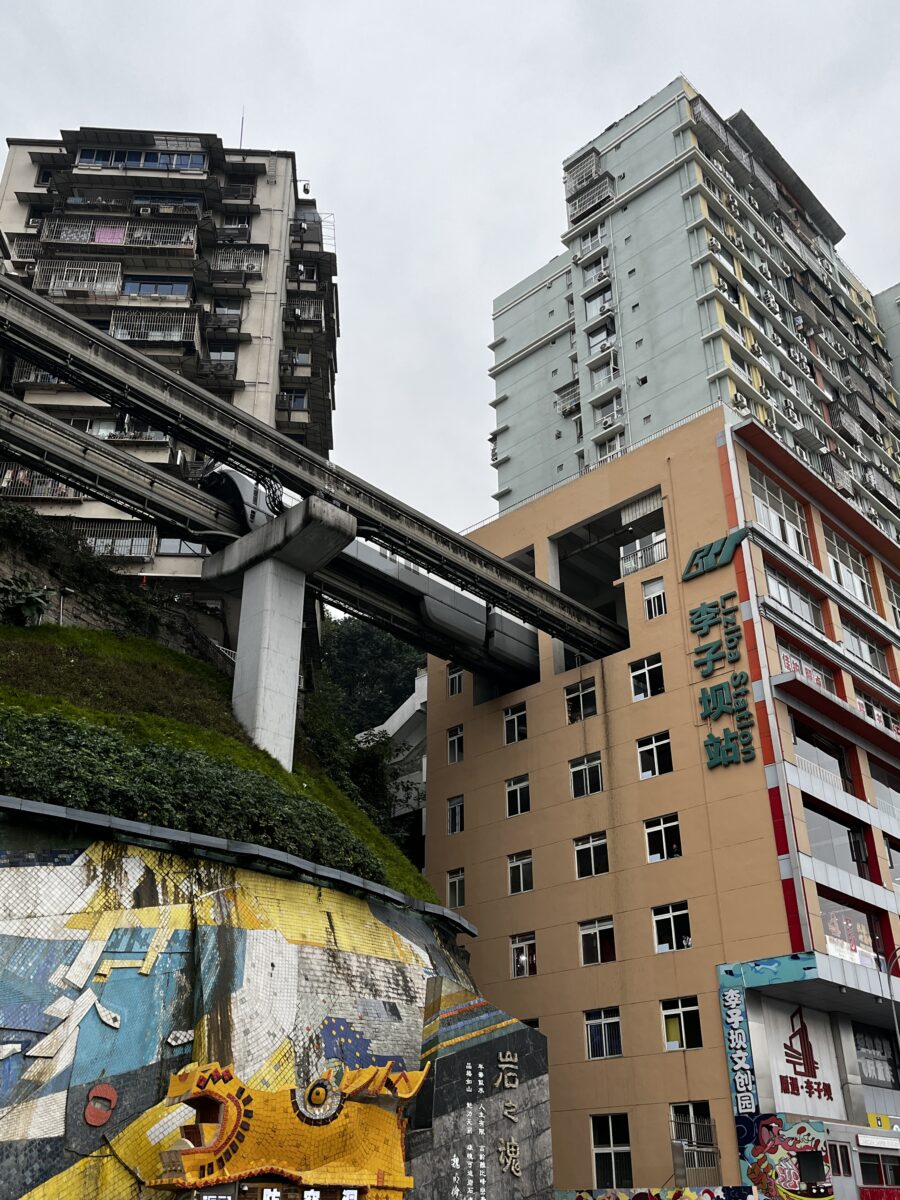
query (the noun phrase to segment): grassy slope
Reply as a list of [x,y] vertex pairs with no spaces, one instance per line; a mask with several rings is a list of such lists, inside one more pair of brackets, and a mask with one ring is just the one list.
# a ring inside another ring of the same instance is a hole
[[401,852],[341,790],[307,759],[290,774],[263,752],[254,748],[230,712],[230,682],[205,664],[146,639],[63,627],[43,626],[34,630],[0,627],[0,704],[14,705],[35,713],[51,713],[117,729],[136,742],[162,742],[194,750],[272,778],[285,788],[320,800],[381,859],[390,886],[430,901],[436,898],[429,884]]

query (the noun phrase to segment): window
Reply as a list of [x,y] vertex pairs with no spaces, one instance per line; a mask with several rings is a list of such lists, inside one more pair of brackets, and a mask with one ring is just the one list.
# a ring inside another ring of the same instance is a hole
[[643,582],[642,591],[645,614],[647,621],[666,615],[667,609],[664,585],[664,581],[661,577]]
[[[213,304],[213,312],[218,315],[240,315],[242,310],[242,301],[238,298],[231,299],[225,298],[215,298]],[[295,351],[291,358],[296,363],[299,354]]]
[[875,913],[868,912],[846,901],[833,899],[818,892],[819,906],[824,928],[827,953],[843,960],[882,971],[886,969],[886,959],[879,918]]
[[889,677],[887,658],[882,646],[870,639],[866,633],[857,626],[844,619],[842,621],[844,646],[847,652],[885,677]]
[[454,764],[462,762],[464,758],[464,748],[463,725],[457,725],[448,729],[447,733],[448,753],[448,764]]
[[595,681],[591,678],[565,687],[565,699],[568,724],[579,722],[597,713],[597,707]]
[[577,798],[602,791],[601,758],[599,751],[570,761],[569,765],[572,797]]
[[174,298],[184,298],[188,296],[190,291],[190,284],[188,280],[161,276],[142,277],[138,276],[131,276],[123,279],[122,290],[122,295],[157,296],[168,296]]
[[767,565],[766,574],[769,596],[796,615],[799,619],[821,631],[824,629],[821,603],[805,589],[785,575]]
[[509,890],[510,896],[533,890],[533,867],[532,852],[529,850],[508,856],[508,868]]
[[525,702],[505,708],[504,713],[504,744],[510,744],[525,740],[527,736],[527,718]]
[[634,700],[639,700],[661,694],[665,691],[661,655],[655,654],[630,664],[632,691]]
[[655,935],[656,953],[690,948],[692,942],[688,906],[686,901],[654,907],[652,911]]
[[[705,1146],[716,1147],[715,1130],[708,1101],[699,1100],[672,1104],[670,1109],[672,1128],[672,1136],[676,1140],[685,1142],[689,1147]],[[686,1165],[689,1167],[718,1166],[717,1160],[709,1163],[692,1155]]]
[[464,868],[459,868],[447,872],[447,885],[448,907],[456,909],[465,905],[465,877]]
[[698,1001],[696,996],[689,996],[661,1001],[661,1011],[663,1024],[665,1049],[669,1050],[701,1048],[702,1042]]
[[605,238],[605,223],[590,229],[581,235],[581,254],[585,254],[601,245]]
[[598,443],[596,451],[598,463],[611,461],[623,454],[625,450],[625,437],[624,433],[620,432]]
[[869,1152],[860,1152],[859,1156],[861,1179],[862,1184],[866,1186],[874,1186],[895,1187],[900,1185],[900,1156],[873,1153]]
[[779,659],[782,670],[801,675],[815,686],[824,689],[832,694],[836,693],[833,673],[823,662],[814,658],[805,651],[799,649],[796,645],[779,640],[777,644]]
[[583,836],[574,840],[576,863],[576,877],[580,879],[607,873],[609,869],[607,838],[605,831]]
[[511,935],[510,941],[512,960],[512,978],[520,978],[537,975],[535,932],[530,932]]
[[613,920],[610,916],[579,923],[582,965],[595,965],[615,961],[616,957]]
[[617,1006],[586,1011],[584,1012],[588,1060],[621,1056],[622,1050],[619,1007]]
[[530,788],[528,774],[506,780],[507,817],[511,817],[524,814],[530,811]]
[[460,833],[464,831],[464,798],[461,794],[450,798],[447,802],[448,810],[448,833],[452,835]]
[[464,673],[462,668],[450,664],[447,669],[447,680],[448,696],[454,696],[462,694]]
[[751,487],[754,498],[757,520],[779,540],[810,561],[811,555],[806,517],[801,503],[768,478],[755,465],[750,466]]
[[885,577],[887,596],[894,623],[900,629],[900,582],[890,576],[886,575]]
[[618,376],[618,363],[615,353],[611,357],[598,365],[590,368],[590,382],[591,390],[599,390]]
[[[588,333],[588,351],[589,357],[609,348],[604,343],[608,342],[610,337],[609,331],[605,326]],[[611,299],[611,289],[607,289],[591,298],[591,303],[597,302],[600,308],[609,303]],[[605,377],[600,377],[599,382],[608,381],[611,376],[609,368],[610,363],[603,364],[607,369]],[[595,382],[592,373],[592,383]],[[598,371],[602,369],[597,367]]]
[[865,556],[854,546],[826,525],[824,529],[826,547],[830,573],[835,582],[870,607],[874,609],[874,597],[868,565]]
[[307,391],[304,387],[303,389],[287,389],[279,393],[279,405],[291,411],[306,411],[308,407],[308,396]]
[[645,820],[644,824],[647,846],[648,862],[652,863],[681,857],[681,845],[679,820],[676,812],[659,817]]
[[828,1142],[828,1154],[833,1176],[844,1177],[852,1177],[852,1170],[849,1144],[842,1143]]
[[210,348],[207,355],[212,363],[236,363],[237,353],[234,349],[214,349]]
[[637,740],[637,747],[639,766],[639,777],[643,780],[673,771],[673,764],[670,739],[668,731],[662,732]]
[[623,1113],[591,1115],[595,1178],[595,1187],[600,1188],[632,1188],[633,1178],[627,1114]]
[[900,735],[900,712],[892,709],[870,695],[857,686],[856,695],[858,709],[870,720]]
[[154,151],[126,150],[114,150],[94,148],[81,148],[78,154],[78,165],[88,165],[101,167],[122,166],[134,169],[157,170],[203,170],[206,166],[206,154],[201,152],[173,153]]

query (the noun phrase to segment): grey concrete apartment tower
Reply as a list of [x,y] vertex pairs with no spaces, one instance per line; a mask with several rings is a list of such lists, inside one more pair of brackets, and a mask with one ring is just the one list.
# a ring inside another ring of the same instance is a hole
[[[338,322],[334,228],[332,215],[321,213],[291,151],[225,147],[218,136],[200,133],[83,127],[50,139],[11,138],[0,185],[0,269],[117,339],[123,340],[326,457],[331,449]],[[68,520],[97,553],[112,555],[143,575],[174,576],[199,573],[201,547],[158,536],[156,528],[13,463],[0,465],[0,499],[24,500],[48,517]],[[168,471],[187,476],[201,468],[195,451],[23,361],[0,362],[0,385],[56,417],[105,439]]]
[[567,219],[562,253],[497,298],[493,309],[496,427],[489,439],[499,482],[494,497],[505,512],[545,489],[605,463],[714,404],[761,419],[799,457],[891,535],[900,534],[900,415],[891,381],[891,352],[900,354],[899,287],[874,298],[834,250],[845,231],[744,111],[726,120],[681,76],[563,161]]

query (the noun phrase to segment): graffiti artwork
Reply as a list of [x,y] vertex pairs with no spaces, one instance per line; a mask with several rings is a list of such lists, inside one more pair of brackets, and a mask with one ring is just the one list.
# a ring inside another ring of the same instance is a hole
[[562,1191],[555,1192],[555,1200],[751,1200],[753,1193],[752,1187],[744,1186],[711,1186],[692,1188],[613,1189]]
[[[784,1113],[738,1119],[747,1126],[738,1132],[746,1146],[742,1163],[742,1172],[750,1183],[757,1187],[761,1195],[772,1200],[799,1200],[803,1197],[815,1197],[819,1200],[832,1200],[833,1187],[823,1123],[805,1119],[792,1122]],[[804,1152],[816,1152],[821,1158],[821,1182],[806,1183],[802,1190],[797,1155]]]
[[[475,1153],[472,1195],[550,1197],[549,1117],[545,1039],[479,997],[443,920],[360,888],[353,892],[140,845],[94,839],[69,827],[52,834],[23,822],[0,855],[0,1183],[0,1200],[139,1200],[149,1180],[173,1197],[185,1186],[201,1195],[253,1195],[261,1172],[260,1196],[319,1194],[322,1200],[364,1194],[368,1200],[451,1200],[452,1155]],[[516,1135],[500,1106],[513,1095],[530,1134],[518,1160],[521,1180],[476,1149]],[[501,1053],[518,1055],[519,1090],[491,1092],[489,1073]],[[484,1095],[465,1096],[465,1063],[483,1063]]]

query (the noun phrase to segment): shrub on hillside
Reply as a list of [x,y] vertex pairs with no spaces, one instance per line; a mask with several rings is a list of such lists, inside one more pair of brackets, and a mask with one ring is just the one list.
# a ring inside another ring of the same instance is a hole
[[137,745],[116,731],[55,715],[33,715],[18,707],[0,708],[0,790],[8,795],[272,847],[379,882],[386,880],[380,859],[318,800],[288,790],[263,774],[166,743],[143,742]]

